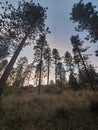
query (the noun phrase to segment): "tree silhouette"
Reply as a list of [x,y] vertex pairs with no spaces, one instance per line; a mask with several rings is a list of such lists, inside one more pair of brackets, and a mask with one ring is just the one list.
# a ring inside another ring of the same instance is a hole
[[[98,11],[96,10],[96,6],[93,6],[91,2],[89,2],[86,4],[83,3],[83,0],[80,0],[80,2],[76,4],[75,3],[72,9],[71,15],[71,19],[75,24],[75,22],[78,23],[77,27],[75,27],[76,31],[81,32],[85,30],[88,31],[88,34],[86,38],[88,41],[90,38],[91,42],[97,42],[98,40]],[[95,52],[98,53],[98,50]],[[97,53],[96,55],[98,55]]]
[[[89,73],[92,77],[92,80],[95,85],[97,85],[98,83],[98,75],[95,68],[92,64],[88,64],[90,65],[87,65],[87,68]],[[83,77],[84,77],[84,82],[88,84],[90,84],[90,82],[85,71],[84,67],[81,68],[81,69]],[[79,72],[79,82],[82,82],[82,80]]]
[[0,76],[1,78],[2,74],[6,67],[8,63],[8,60],[6,59],[4,59],[0,61]]
[[91,78],[87,69],[84,59],[82,55],[83,52],[87,51],[88,47],[86,48],[82,48],[83,40],[82,42],[79,38],[79,35],[75,35],[77,36],[71,36],[71,40],[70,38],[71,42],[72,46],[73,46],[73,50],[74,54],[78,54],[80,58],[85,69],[87,75],[91,84],[92,89],[95,90],[95,88]]
[[62,63],[63,62],[58,62],[57,67],[57,79],[60,81],[61,85],[65,83],[66,78],[65,75],[65,69]]
[[50,47],[47,47],[44,52],[44,58],[46,66],[47,74],[47,85],[49,85],[49,76],[50,72],[51,60],[52,56],[51,58],[51,51]]
[[17,69],[16,68],[18,67],[13,67],[13,68],[10,73],[9,78],[8,76],[7,83],[5,83],[9,86],[13,86],[14,88],[13,83],[15,82],[16,78]]
[[32,73],[34,68],[34,63],[32,62],[33,63],[29,63],[26,67],[23,73],[23,84],[29,85],[30,83],[30,81],[33,75]]
[[[1,27],[0,25],[1,34],[5,37],[4,40],[6,39],[10,41],[10,43],[14,45],[15,47],[15,52],[11,59],[2,76],[0,80],[0,95],[1,95],[3,87],[4,87],[7,79],[17,58],[19,54],[23,47],[23,46],[27,45],[34,40],[37,34],[41,33],[45,30],[45,26],[44,22],[47,16],[46,15],[46,9],[48,8],[43,8],[40,4],[36,4],[31,1],[32,2],[25,2],[25,0],[18,2],[18,7],[16,8],[7,2],[6,2],[4,6],[2,6],[2,3],[0,3],[2,7],[3,11],[3,12],[0,16],[1,20],[0,23]],[[18,46],[17,44],[18,42]]]
[[28,63],[28,61],[27,57],[20,57],[20,58],[17,63],[16,74],[15,80],[13,84],[13,86],[15,86],[19,87],[23,86],[24,80],[24,71]]
[[73,73],[74,66],[73,62],[73,58],[70,53],[71,52],[66,51],[63,58],[64,58],[64,62],[67,68],[67,72],[68,71],[71,73]]
[[38,94],[40,94],[40,88],[42,80],[42,73],[44,64],[43,60],[44,56],[44,51],[47,46],[46,36],[44,35],[40,35],[38,40],[37,41],[35,46],[34,47],[35,52],[34,57],[35,55],[35,59],[34,59],[37,64],[38,64],[37,67],[38,70],[37,71],[39,70],[39,79],[38,90]]
[[72,71],[69,76],[69,81],[68,82],[71,87],[76,90],[78,89],[77,79],[76,78],[73,73]]
[[57,65],[60,60],[61,60],[58,50],[55,48],[52,50],[52,59],[55,66],[55,82],[56,84],[57,76]]
[[82,83],[80,85],[84,84],[83,85],[85,88],[85,84],[83,75],[81,70],[81,66],[83,66],[81,62],[80,56],[76,53],[73,52],[74,56],[74,62],[77,66],[78,67],[79,77],[81,77]]
[[2,40],[0,40],[0,62],[4,59],[8,57],[10,53],[9,45],[4,41]]

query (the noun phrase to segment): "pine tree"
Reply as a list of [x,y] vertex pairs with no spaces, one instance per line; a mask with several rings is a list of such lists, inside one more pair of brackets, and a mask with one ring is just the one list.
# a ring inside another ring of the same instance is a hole
[[23,74],[25,73],[23,73],[28,63],[28,61],[27,57],[20,57],[20,59],[18,61],[16,71],[16,75],[15,80],[13,84],[13,86],[15,86],[19,87],[23,86],[24,80],[24,75]]
[[42,75],[44,71],[44,51],[47,46],[46,36],[44,35],[40,35],[38,40],[37,41],[35,46],[34,47],[35,52],[34,55],[34,61],[36,64],[36,68],[37,66],[36,71],[38,75],[39,73],[39,77],[38,90],[38,94],[40,94],[40,88],[42,81],[42,76],[44,75]]
[[55,47],[52,51],[52,59],[55,66],[55,83],[56,85],[57,75],[57,65],[60,60],[61,60],[60,55],[57,49]]
[[29,85],[31,80],[33,76],[34,63],[29,63],[26,67],[23,73],[23,84]]
[[63,83],[64,85],[66,80],[65,73],[66,75],[65,70],[65,69],[62,63],[63,62],[58,62],[57,67],[57,78],[62,86]]
[[68,71],[71,73],[73,73],[74,67],[73,61],[73,57],[71,56],[70,52],[66,51],[63,58],[64,58],[64,62],[67,68],[67,72]]
[[51,58],[51,49],[48,47],[47,47],[44,52],[44,58],[47,72],[47,85],[49,85],[49,76],[50,72],[51,60],[52,56]]
[[70,40],[71,40],[71,43],[73,47],[73,50],[74,54],[78,54],[80,58],[85,69],[87,75],[91,84],[92,89],[95,90],[95,88],[91,78],[87,69],[84,58],[83,59],[82,53],[87,51],[88,47],[86,48],[82,48],[83,40],[82,42],[79,38],[79,35],[75,35],[77,36],[72,36]]
[[[84,3],[83,0],[80,0],[79,3],[75,3],[73,6],[71,14],[71,21],[72,19],[73,23],[77,23],[77,26],[75,27],[76,31],[80,32],[87,31],[88,33],[87,37],[86,35],[86,40],[90,40],[92,42],[97,42],[98,40],[98,12],[96,6],[94,6],[93,7],[92,2]],[[96,56],[98,56],[98,48],[96,51]]]

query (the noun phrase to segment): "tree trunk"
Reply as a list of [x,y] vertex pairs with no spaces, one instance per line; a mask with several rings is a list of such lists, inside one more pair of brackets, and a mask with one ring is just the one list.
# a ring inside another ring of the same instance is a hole
[[0,119],[2,119],[4,115],[2,114],[4,114],[3,107],[2,96],[0,96]]
[[24,44],[28,36],[28,34],[26,34],[21,42],[15,52],[11,59],[4,72],[0,80],[0,97],[1,95],[4,87],[5,87],[7,79],[10,73],[17,58],[20,52],[21,51]]
[[55,83],[56,85],[57,75],[57,63],[55,58]]
[[78,49],[79,55],[81,59],[85,69],[86,73],[88,77],[93,91],[95,91],[95,88],[92,80],[87,69],[83,58],[80,52],[79,47]]
[[60,66],[60,82],[62,82],[62,66]]
[[49,85],[49,72],[50,74],[49,68],[50,70],[50,65],[48,63],[48,67],[47,78],[47,85]]
[[42,77],[42,64],[43,52],[43,44],[42,46],[41,54],[40,59],[41,57],[39,68],[40,66],[39,78],[39,79],[38,92],[38,94],[40,94],[40,90]]
[[81,78],[84,86],[85,86],[84,79],[84,78],[81,71],[79,64],[78,63],[78,67]]

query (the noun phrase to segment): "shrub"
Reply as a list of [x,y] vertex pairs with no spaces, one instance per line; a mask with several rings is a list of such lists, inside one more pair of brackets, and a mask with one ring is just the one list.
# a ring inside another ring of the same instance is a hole
[[3,95],[6,96],[10,94],[20,93],[20,88],[15,86],[6,86],[3,91]]
[[92,100],[90,103],[90,107],[91,111],[98,114],[98,99],[96,100]]
[[46,93],[55,94],[61,94],[62,92],[62,90],[59,86],[58,88],[55,84],[55,86],[47,86],[45,90]]

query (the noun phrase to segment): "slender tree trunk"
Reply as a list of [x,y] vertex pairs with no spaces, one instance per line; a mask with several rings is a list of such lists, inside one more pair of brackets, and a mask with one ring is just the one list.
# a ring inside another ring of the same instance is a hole
[[2,106],[3,108],[2,96],[0,96],[0,119],[2,119],[4,115],[3,116],[4,112],[3,110]]
[[81,78],[84,86],[85,86],[84,79],[84,78],[81,71],[79,64],[78,63],[78,67]]
[[42,59],[40,62],[40,68],[39,79],[38,90],[38,94],[40,94],[40,90],[42,77]]
[[79,55],[81,59],[85,69],[86,73],[88,77],[93,91],[95,91],[95,87],[91,78],[87,69],[83,58],[80,52],[79,47],[78,49]]
[[62,66],[60,66],[60,82],[62,82]]
[[11,59],[4,72],[0,80],[0,97],[1,95],[4,87],[5,87],[7,79],[10,73],[17,58],[20,52],[21,51],[24,44],[28,36],[28,34],[26,34],[21,42],[15,52]]
[[30,84],[30,80],[32,72],[31,71],[27,82],[28,86]]
[[39,76],[40,75],[36,74],[35,81],[36,86],[38,86]]
[[55,58],[55,83],[56,85],[57,75],[57,63]]
[[42,78],[42,62],[43,50],[43,44],[42,46],[41,55],[40,59],[41,58],[40,62],[40,66],[38,67],[40,67],[39,78],[39,79],[38,92],[38,94],[40,94],[40,90]]
[[47,85],[49,85],[49,77],[50,69],[50,65],[48,63],[48,67],[47,78]]

